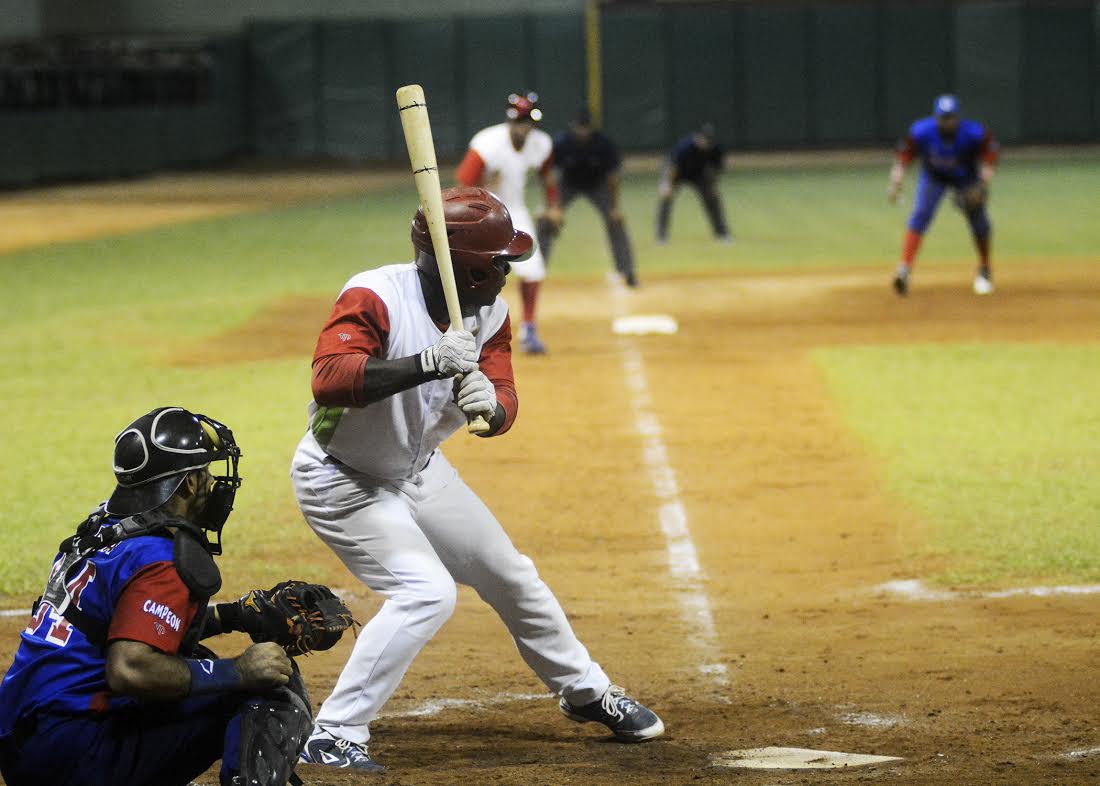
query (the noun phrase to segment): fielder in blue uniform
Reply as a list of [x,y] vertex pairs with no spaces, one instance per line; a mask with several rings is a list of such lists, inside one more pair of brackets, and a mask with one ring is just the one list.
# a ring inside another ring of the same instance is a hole
[[[154,410],[131,424],[115,439],[114,468],[118,484],[113,494],[61,545],[42,596],[36,603],[17,653],[0,686],[0,770],[8,786],[185,785],[221,758],[221,784],[286,784],[312,723],[308,700],[292,662],[275,642],[256,643],[235,659],[219,659],[199,644],[199,638],[233,629],[237,603],[206,605],[221,583],[212,555],[221,553],[220,534],[241,481],[237,471],[240,452],[227,426],[175,406]],[[212,476],[210,466],[225,461],[225,475]]]
[[935,99],[933,115],[916,121],[898,144],[896,159],[891,170],[888,191],[889,201],[897,202],[906,168],[916,157],[921,159],[921,171],[903,245],[902,255],[893,280],[894,288],[899,295],[907,295],[912,270],[924,233],[930,225],[941,200],[948,188],[953,190],[956,204],[965,213],[979,256],[979,267],[973,285],[975,293],[985,295],[993,291],[990,262],[991,226],[987,211],[988,191],[999,153],[998,143],[982,124],[960,117],[958,98],[945,94]]

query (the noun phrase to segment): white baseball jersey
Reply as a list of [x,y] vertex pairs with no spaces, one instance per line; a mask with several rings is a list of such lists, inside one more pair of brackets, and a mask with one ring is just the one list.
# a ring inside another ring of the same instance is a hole
[[[325,452],[349,466],[375,478],[393,481],[413,479],[437,447],[449,436],[466,423],[465,417],[453,400],[453,379],[427,382],[363,407],[323,407],[311,401],[309,408],[310,432]],[[348,281],[341,292],[341,298],[351,290],[359,290],[375,304],[380,300],[382,305],[371,324],[372,333],[380,338],[382,358],[390,360],[416,355],[439,340],[442,332],[428,314],[415,263],[384,266],[358,274]],[[480,356],[484,346],[503,326],[508,314],[507,304],[499,296],[492,305],[478,310],[477,352]],[[352,342],[359,340],[352,327],[336,334],[339,341]]]
[[[508,123],[503,123],[482,130],[472,138],[469,148],[481,158],[484,168],[480,181],[496,193],[509,210],[515,228],[535,236],[535,224],[524,202],[525,189],[528,171],[541,169],[551,159],[553,144],[551,136],[539,128],[530,129],[522,150],[516,150],[512,142]],[[525,281],[542,281],[546,274],[545,261],[537,245],[534,252],[526,261],[513,263],[512,270],[517,277]]]
[[469,146],[482,160],[485,166],[484,183],[492,183],[499,177],[499,184],[494,190],[511,212],[521,211],[526,213],[524,194],[528,172],[533,169],[538,170],[544,166],[552,154],[553,144],[551,136],[538,128],[531,129],[526,138],[523,148],[517,151],[512,143],[509,126],[506,122],[481,130],[472,139]]
[[[604,697],[611,680],[576,637],[562,608],[528,557],[517,550],[489,509],[463,481],[436,446],[466,421],[451,398],[453,380],[431,381],[362,407],[310,407],[311,425],[294,454],[291,471],[296,497],[306,521],[358,579],[387,599],[362,630],[333,690],[318,711],[316,725],[343,739],[362,744],[369,739],[369,725],[395,690],[421,647],[433,637],[455,609],[456,582],[473,587],[504,621],[521,655],[550,691],[579,706]],[[319,338],[315,354],[314,391],[327,401],[343,401],[318,386],[318,377],[331,361],[349,367],[335,375],[351,387],[352,401],[363,376],[354,363],[407,357],[435,343],[441,333],[428,314],[414,264],[387,266],[354,276],[344,287]],[[479,311],[479,367],[494,384],[506,418],[501,434],[518,407],[512,375],[506,305],[501,299]]]

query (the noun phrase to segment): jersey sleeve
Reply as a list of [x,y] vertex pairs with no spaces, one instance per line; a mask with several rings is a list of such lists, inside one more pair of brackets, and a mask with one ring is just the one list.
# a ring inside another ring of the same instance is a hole
[[996,164],[999,160],[1000,148],[999,143],[988,130],[984,130],[979,145],[979,156],[983,162],[992,165]]
[[380,297],[373,290],[361,287],[350,287],[341,294],[319,336],[315,350],[312,368],[312,387],[315,401],[322,406],[363,406],[363,369],[369,357],[384,357],[390,329],[388,309]]
[[609,174],[620,170],[622,166],[622,159],[620,151],[614,142],[609,137],[603,137],[607,171]]
[[483,346],[479,361],[479,368],[494,384],[497,400],[505,412],[505,420],[494,436],[499,436],[510,429],[518,413],[518,400],[511,360],[511,340],[510,317],[506,317],[500,328]]
[[373,290],[361,287],[351,287],[344,291],[337,300],[329,317],[322,329],[314,353],[314,362],[321,358],[337,354],[361,353],[374,357],[382,357],[385,353],[390,327],[388,309],[382,299]]
[[484,174],[485,166],[484,160],[480,154],[471,147],[465,155],[456,172],[456,181],[461,185],[470,187],[480,185]]
[[686,138],[677,142],[670,154],[670,160],[673,165],[680,169],[688,150],[691,145],[690,138]]
[[179,576],[172,561],[161,561],[149,564],[134,574],[123,588],[117,600],[107,635],[108,643],[117,640],[138,641],[166,654],[176,654],[187,630],[196,615],[199,604],[191,599],[190,592]]
[[903,166],[907,166],[913,161],[917,154],[917,145],[916,140],[912,132],[910,132],[898,142],[895,148],[896,158]]

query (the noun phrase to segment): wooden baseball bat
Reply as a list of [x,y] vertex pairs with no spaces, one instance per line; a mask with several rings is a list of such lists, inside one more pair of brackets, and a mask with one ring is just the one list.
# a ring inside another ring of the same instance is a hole
[[[434,145],[424,92],[420,84],[402,86],[396,92],[396,98],[415,183],[432,241],[451,325],[460,330],[463,325],[460,303],[455,281],[443,210],[441,187]],[[477,416],[468,423],[468,432],[477,434],[489,431],[491,426],[483,417]]]

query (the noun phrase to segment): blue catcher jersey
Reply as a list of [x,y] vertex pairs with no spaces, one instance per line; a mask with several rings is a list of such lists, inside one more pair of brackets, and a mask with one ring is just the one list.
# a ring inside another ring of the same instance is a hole
[[943,137],[938,130],[935,117],[925,117],[915,122],[910,128],[906,142],[921,159],[924,168],[930,176],[940,181],[950,183],[962,182],[975,179],[978,173],[979,157],[995,144],[983,125],[975,121],[962,119],[954,137]]
[[[122,638],[141,641],[167,654],[175,654],[199,606],[176,573],[173,561],[173,541],[170,536],[145,535],[130,538],[98,550],[71,566],[65,586],[71,603],[92,619],[103,623],[109,640]],[[133,699],[111,694],[106,681],[105,650],[94,644],[44,599],[21,635],[21,645],[0,686],[0,738],[8,736],[21,718],[36,713],[78,714],[100,712],[134,703]],[[58,553],[52,570],[62,569],[63,557]],[[114,524],[118,519],[107,518],[102,526]]]

